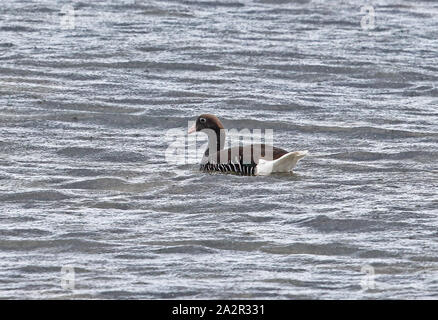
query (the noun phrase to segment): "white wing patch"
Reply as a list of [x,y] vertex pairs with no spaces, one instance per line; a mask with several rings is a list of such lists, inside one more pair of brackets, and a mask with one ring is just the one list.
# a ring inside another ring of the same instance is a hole
[[268,175],[272,173],[289,172],[294,168],[299,160],[307,155],[309,151],[300,151],[290,152],[275,160],[270,161],[262,159],[259,159],[258,166],[257,164],[255,175]]

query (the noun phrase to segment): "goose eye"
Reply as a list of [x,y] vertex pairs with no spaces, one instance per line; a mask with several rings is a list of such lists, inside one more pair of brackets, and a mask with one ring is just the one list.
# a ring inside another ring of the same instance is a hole
[[206,119],[204,118],[200,118],[200,122],[203,123],[207,122],[206,121]]

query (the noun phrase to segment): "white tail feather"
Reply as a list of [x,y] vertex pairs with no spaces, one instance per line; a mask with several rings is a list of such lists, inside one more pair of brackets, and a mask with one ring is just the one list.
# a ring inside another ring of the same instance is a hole
[[299,160],[307,155],[309,151],[305,150],[307,151],[302,151],[290,152],[275,160],[269,161],[270,160],[259,159],[258,166],[257,164],[255,175],[268,175],[272,173],[286,172],[290,172],[296,165]]

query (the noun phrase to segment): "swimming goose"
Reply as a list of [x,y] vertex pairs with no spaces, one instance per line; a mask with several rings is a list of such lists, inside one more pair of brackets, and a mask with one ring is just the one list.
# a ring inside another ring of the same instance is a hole
[[208,145],[201,163],[200,170],[208,172],[214,172],[235,173],[241,175],[269,175],[270,173],[291,172],[299,160],[307,155],[308,151],[302,151],[290,152],[270,145],[262,144],[255,144],[240,146],[224,149],[225,141],[225,136],[224,127],[219,119],[215,116],[211,114],[202,114],[197,119],[194,125],[188,130],[188,134],[196,132],[205,132],[208,136]]

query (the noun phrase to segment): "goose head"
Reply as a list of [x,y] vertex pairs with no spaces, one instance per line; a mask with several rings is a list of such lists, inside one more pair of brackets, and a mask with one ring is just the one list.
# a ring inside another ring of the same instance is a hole
[[222,129],[224,129],[224,127],[221,122],[215,115],[209,114],[202,114],[197,118],[195,123],[188,131],[189,134],[207,129],[213,130],[214,132],[218,132]]

